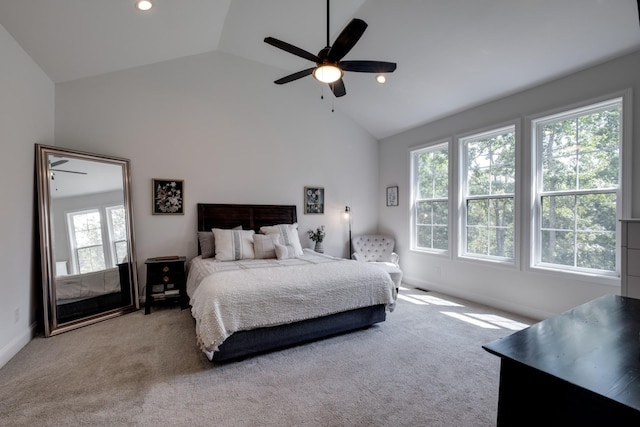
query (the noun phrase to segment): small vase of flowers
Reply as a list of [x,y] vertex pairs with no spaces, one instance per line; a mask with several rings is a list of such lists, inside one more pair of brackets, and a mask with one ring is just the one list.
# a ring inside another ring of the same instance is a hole
[[315,242],[315,246],[314,251],[321,253],[324,253],[323,242],[325,235],[325,231],[324,224],[314,230],[310,230],[307,232],[308,236],[311,240]]

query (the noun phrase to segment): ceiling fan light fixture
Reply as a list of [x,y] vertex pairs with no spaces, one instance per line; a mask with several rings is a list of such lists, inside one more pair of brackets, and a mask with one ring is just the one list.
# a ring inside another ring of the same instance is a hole
[[135,8],[141,11],[146,11],[150,10],[153,6],[153,3],[149,0],[135,0]]
[[299,71],[276,80],[273,82],[279,85],[291,82],[311,75],[320,82],[327,83],[336,98],[346,95],[345,83],[342,79],[344,71],[376,74],[393,72],[396,68],[396,63],[379,61],[363,60],[349,60],[343,61],[343,59],[351,50],[362,36],[368,25],[362,19],[354,18],[346,25],[336,38],[334,44],[330,46],[329,4],[330,0],[327,0],[327,36],[326,45],[316,55],[296,46],[272,37],[265,37],[264,42],[301,58],[314,62],[317,66]]
[[338,80],[343,77],[343,72],[340,68],[335,65],[331,64],[324,64],[317,67],[313,72],[313,76],[318,80],[324,83],[332,83]]
[[380,74],[376,76],[376,81],[381,84],[385,83],[386,81],[386,76],[384,74]]

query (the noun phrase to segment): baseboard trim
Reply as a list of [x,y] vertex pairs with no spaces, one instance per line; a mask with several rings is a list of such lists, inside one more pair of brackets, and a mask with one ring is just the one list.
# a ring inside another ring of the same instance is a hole
[[32,340],[35,335],[35,332],[37,324],[33,323],[28,329],[8,343],[7,345],[0,349],[0,368],[10,361],[18,352]]
[[548,318],[556,314],[535,309],[531,307],[521,305],[507,302],[476,293],[463,292],[432,282],[409,277],[403,277],[403,285],[412,288],[416,288],[427,291],[433,291],[460,298],[469,300],[477,303],[486,305],[496,309],[506,311],[536,320],[540,320]]

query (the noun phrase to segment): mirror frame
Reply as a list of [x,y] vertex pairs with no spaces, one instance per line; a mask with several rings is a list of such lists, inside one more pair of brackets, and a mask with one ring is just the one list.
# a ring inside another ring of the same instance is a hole
[[[48,337],[134,311],[140,309],[138,294],[137,265],[134,238],[133,213],[131,198],[131,186],[130,163],[128,159],[90,153],[47,145],[36,144],[36,170],[38,215],[40,238],[40,256],[42,280],[44,333]],[[62,156],[117,165],[122,167],[123,201],[125,210],[127,241],[130,288],[130,304],[59,324],[57,312],[54,265],[55,261],[53,250],[52,232],[50,172],[48,155]]]

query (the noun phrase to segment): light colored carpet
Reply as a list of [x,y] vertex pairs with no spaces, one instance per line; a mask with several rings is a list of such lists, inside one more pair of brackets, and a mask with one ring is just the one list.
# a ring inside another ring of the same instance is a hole
[[[387,321],[367,329],[226,364],[211,363],[196,347],[193,321],[188,310],[176,308],[156,308],[147,317],[140,311],[46,339],[39,337],[34,339],[0,370],[0,426],[205,426],[495,426],[500,360],[482,349],[482,345],[513,332],[510,321],[532,322],[526,319],[439,294],[404,288],[395,311],[387,315]],[[485,319],[476,325],[467,321]]]

